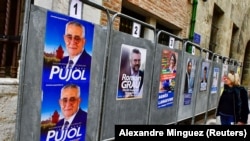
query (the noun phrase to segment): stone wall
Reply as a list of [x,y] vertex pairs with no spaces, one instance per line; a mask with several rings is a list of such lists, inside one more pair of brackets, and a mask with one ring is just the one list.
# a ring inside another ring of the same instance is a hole
[[0,141],[9,141],[14,140],[15,130],[16,117],[17,111],[18,85],[18,81],[17,79],[1,78],[0,81],[0,123]]

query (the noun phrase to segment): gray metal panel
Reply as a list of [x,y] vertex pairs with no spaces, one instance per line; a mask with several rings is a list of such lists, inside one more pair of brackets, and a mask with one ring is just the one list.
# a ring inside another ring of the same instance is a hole
[[[184,105],[184,92],[185,80],[185,76],[186,72],[187,64],[188,59],[192,59],[195,60],[195,65],[193,64],[194,71],[195,77],[198,71],[198,67],[200,59],[201,58],[197,58],[197,57],[185,52],[184,51],[183,61],[183,65],[182,63],[183,69],[181,77],[182,75],[182,77],[180,85],[181,86],[180,89],[179,100],[178,104],[179,103],[177,111],[178,111],[177,121],[179,121],[192,117],[193,111],[194,110],[192,110],[195,103],[196,90],[197,86],[194,86],[193,91],[191,98],[191,102],[190,105]],[[198,79],[195,78],[194,83],[195,84]]]
[[[208,111],[216,108],[218,103],[218,99],[220,95],[221,90],[220,87],[221,80],[222,64],[220,63],[213,62],[213,65],[211,78],[213,78],[214,74],[213,76],[214,72],[214,69],[219,69],[218,79],[217,88],[217,92],[215,93],[211,93],[210,91],[210,96],[208,100],[209,104],[208,102]],[[212,81],[211,84],[213,83]]]
[[22,69],[19,71],[24,75],[20,75],[20,79],[19,90],[20,88],[19,97],[19,107],[17,120],[18,119],[17,123],[20,129],[17,129],[17,140],[24,141],[36,141],[40,140],[40,120],[41,98],[41,80],[43,63],[44,45],[44,40],[46,17],[46,10],[32,5],[30,13],[30,18],[28,24],[28,28],[27,37],[23,36],[24,40],[27,40],[27,46],[23,46],[22,49],[27,51],[22,55],[21,62]]
[[[47,10],[40,8],[41,7],[32,6],[30,14],[30,20],[28,24],[28,29],[27,38],[27,46],[22,48],[27,50],[26,54],[23,54],[23,57],[21,61],[23,67],[24,68],[20,70],[25,74],[22,76],[20,76],[20,89],[22,89],[19,95],[20,103],[20,110],[18,111],[18,115],[20,119],[17,124],[20,126],[17,130],[17,136],[18,140],[23,141],[31,141],[40,140],[40,132],[41,98],[41,87],[43,62],[44,46],[44,40],[46,21],[46,16]],[[93,53],[92,57],[90,89],[89,102],[88,108],[87,129],[86,140],[98,140],[98,136],[100,127],[100,120],[102,99],[103,83],[102,84],[105,68],[104,70],[105,65],[106,49],[105,45],[107,36],[107,28],[95,25],[94,41]]]
[[[221,80],[222,80],[222,78],[225,74],[226,76],[229,70],[229,65],[224,63],[222,63],[221,66],[222,67],[221,72]],[[220,95],[221,93],[224,88],[224,83],[225,82],[221,81],[220,85],[220,91],[221,89]]]
[[229,64],[228,67],[228,72],[232,71],[231,70],[235,72],[237,72],[237,66],[233,65],[234,64]]
[[[154,44],[150,41],[145,39],[137,38],[132,37],[132,36],[122,32],[114,31],[111,37],[112,41],[110,47],[109,61],[107,75],[105,90],[103,110],[102,120],[101,135],[101,139],[114,138],[115,129],[114,128],[116,124],[147,124],[148,121],[149,105],[151,86],[152,73],[153,69],[154,48]],[[145,66],[143,86],[143,96],[141,99],[125,100],[116,100],[117,91],[118,83],[118,78],[120,66],[120,61],[121,45],[126,44],[147,49],[146,64]]]
[[[159,44],[156,47],[155,57],[154,64],[154,70],[152,82],[153,82],[152,86],[151,99],[150,107],[149,124],[170,124],[176,122],[176,115],[177,111],[176,111],[178,102],[179,92],[180,88],[178,84],[180,83],[182,71],[183,60],[182,55],[182,51],[180,50],[168,48],[169,47]],[[162,58],[162,53],[163,49],[166,49],[178,53],[177,68],[177,72],[175,79],[174,97],[174,101],[173,106],[169,107],[160,108],[160,109],[157,108],[158,98],[159,89],[160,81],[160,77],[162,66],[161,68]]]
[[195,103],[195,115],[198,115],[202,113],[206,112],[207,108],[207,104],[206,104],[208,101],[210,85],[210,82],[212,78],[211,76],[212,64],[211,60],[207,60],[203,59],[201,61],[202,64],[204,62],[209,64],[209,69],[207,70],[208,74],[207,89],[204,91],[202,91],[200,90],[201,86],[201,75],[203,70],[202,65],[201,63],[199,68],[198,68],[200,73],[197,74],[198,83],[197,86],[196,105]]
[[106,49],[105,44],[108,36],[107,35],[107,29],[106,27],[102,27],[98,25],[95,25],[94,40],[93,49],[91,70],[90,89],[89,99],[88,108],[87,127],[86,140],[89,141],[98,141],[99,139],[100,125],[102,105],[103,88],[104,89],[103,83],[104,85],[103,80],[105,73]]

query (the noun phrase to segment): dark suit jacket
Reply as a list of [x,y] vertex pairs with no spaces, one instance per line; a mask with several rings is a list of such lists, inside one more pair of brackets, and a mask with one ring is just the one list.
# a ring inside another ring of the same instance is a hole
[[[78,112],[77,111],[76,115],[71,124],[72,125],[76,123],[80,123],[84,126],[86,126],[87,114],[87,113],[80,108]],[[60,126],[62,126],[64,123],[64,119],[62,119],[55,125]]]
[[[120,72],[121,74],[119,78],[119,82],[118,93],[118,98],[124,98],[125,97],[125,93],[122,89],[121,87],[122,79],[121,79],[123,74],[126,74],[127,76],[131,76],[131,69],[129,66],[129,68],[122,72]],[[144,77],[144,72],[140,70],[139,71],[139,75],[141,78],[140,86],[139,87],[139,91],[140,91],[143,85]]]
[[139,73],[140,78],[141,76],[141,81],[139,89],[140,91],[143,84],[144,74],[144,72],[140,70]]
[[[143,80],[144,80],[144,72],[143,71],[139,70],[139,75],[141,77],[140,86],[139,86],[139,91],[141,91],[141,88],[143,84]],[[131,74],[131,71],[130,72],[129,74],[131,76],[132,74]],[[131,70],[131,69],[130,69]]]
[[191,77],[189,77],[189,82],[188,79],[188,75],[186,72],[185,79],[184,92],[184,93],[188,93],[189,88],[192,88],[193,90],[194,86],[194,79]]
[[203,79],[202,79],[201,83],[206,82],[207,84],[207,78]]
[[[90,70],[91,66],[91,56],[84,50],[78,60],[75,64],[74,68],[80,67],[82,67],[80,68],[85,67],[86,70]],[[67,56],[63,58],[60,62],[66,64],[67,64],[69,60],[69,56]]]
[[[72,128],[77,128],[77,130],[79,126],[80,128],[80,133],[82,134],[81,139],[81,141],[84,140],[86,131],[87,115],[87,113],[80,108],[76,114],[75,118],[73,120],[68,129],[69,131]],[[59,121],[56,125],[58,127],[62,127],[64,123],[64,118],[60,120]],[[74,139],[76,139],[80,137],[73,137],[75,138],[71,138]]]
[[[140,91],[143,84],[144,74],[144,72],[143,71],[139,70],[139,75],[141,78],[140,87],[139,85],[139,89]],[[132,74],[131,73],[131,69],[130,67],[128,75],[131,76]]]
[[186,72],[185,79],[184,92],[184,93],[188,93],[188,74]]

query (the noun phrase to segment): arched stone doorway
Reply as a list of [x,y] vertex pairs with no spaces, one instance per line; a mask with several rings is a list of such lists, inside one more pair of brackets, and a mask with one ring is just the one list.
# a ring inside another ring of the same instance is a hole
[[243,64],[241,81],[242,85],[248,88],[249,90],[250,88],[250,40],[249,40],[246,47],[245,51]]

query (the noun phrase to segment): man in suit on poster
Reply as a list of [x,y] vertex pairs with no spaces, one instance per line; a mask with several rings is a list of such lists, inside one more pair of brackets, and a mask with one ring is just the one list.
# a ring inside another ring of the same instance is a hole
[[132,48],[132,51],[130,55],[130,74],[128,75],[133,76],[131,77],[135,79],[132,80],[133,88],[133,94],[129,96],[135,97],[139,97],[142,96],[143,84],[144,73],[141,69],[140,71],[141,63],[141,53],[139,49],[134,48],[133,50]]
[[187,69],[185,77],[185,80],[184,93],[192,93],[192,90],[194,86],[194,81],[192,75],[191,77],[192,65],[192,60],[190,59],[187,64]]
[[203,79],[202,77],[201,83],[207,83],[207,68],[206,65],[203,69]]
[[87,53],[84,47],[85,45],[86,40],[85,37],[85,27],[80,23],[76,21],[69,21],[66,25],[65,29],[65,33],[64,38],[65,43],[68,54],[68,56],[64,57],[61,61],[60,63],[67,65],[67,68],[85,68],[85,72],[86,70],[90,70],[91,64],[91,58],[90,54]]
[[200,83],[200,90],[203,91],[207,90],[207,67],[206,65],[203,69],[203,75],[202,79]]
[[[71,129],[77,131],[81,132],[80,133],[71,139],[79,139],[84,140],[86,131],[87,116],[87,112],[83,111],[80,106],[81,101],[80,94],[80,88],[78,85],[72,84],[66,84],[61,90],[61,95],[59,101],[59,105],[60,105],[63,116],[64,117],[57,122],[56,127],[61,128],[61,131],[65,131],[66,133],[66,130],[70,131]],[[64,138],[67,139],[67,137]]]

